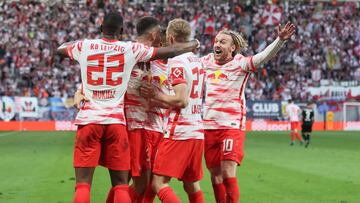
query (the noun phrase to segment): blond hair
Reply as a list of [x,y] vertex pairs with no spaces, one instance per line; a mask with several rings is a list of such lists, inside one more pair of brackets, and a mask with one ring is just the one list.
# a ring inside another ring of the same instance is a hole
[[230,35],[232,38],[233,42],[235,46],[236,47],[234,52],[231,54],[234,56],[239,53],[240,53],[242,49],[246,49],[248,47],[248,43],[247,42],[241,34],[235,31],[229,30],[223,30],[218,33],[219,34],[223,34]]
[[185,20],[178,18],[171,20],[168,25],[166,32],[167,36],[172,35],[178,43],[179,42],[184,42],[189,41],[191,34],[191,27],[189,23]]

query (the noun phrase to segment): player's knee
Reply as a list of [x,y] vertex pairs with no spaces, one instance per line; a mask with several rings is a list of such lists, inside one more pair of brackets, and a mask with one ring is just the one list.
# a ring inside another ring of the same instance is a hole
[[116,171],[110,170],[111,181],[113,186],[117,185],[121,185],[128,184],[129,172],[127,171]]
[[201,190],[200,188],[200,184],[197,180],[197,182],[183,182],[183,187],[186,193],[188,194],[192,194],[197,192]]
[[224,178],[232,177],[236,177],[236,171],[237,163],[234,161],[223,161],[222,163],[221,170],[223,179]]
[[216,167],[218,168],[213,168],[209,169],[209,170],[211,174],[211,180],[213,184],[221,184],[223,181],[222,172],[220,167]]

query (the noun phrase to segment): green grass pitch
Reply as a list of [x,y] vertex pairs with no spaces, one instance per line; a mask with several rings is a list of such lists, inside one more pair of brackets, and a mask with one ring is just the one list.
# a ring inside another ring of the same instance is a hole
[[[245,157],[242,166],[238,168],[238,178],[241,189],[241,203],[248,203],[348,203],[360,203],[360,132],[315,132],[310,147],[306,149],[298,144],[289,147],[289,137],[287,132],[248,132],[245,146]],[[67,203],[72,202],[74,187],[74,174],[72,166],[72,160],[74,132],[0,132],[0,203]],[[105,202],[106,194],[110,184],[107,171],[100,167],[96,170],[92,190],[92,202],[97,203]],[[212,190],[208,172],[204,167],[205,174],[201,184],[206,202],[214,202]],[[176,180],[172,180],[171,184],[178,195],[182,198],[183,202],[188,202],[180,183]]]

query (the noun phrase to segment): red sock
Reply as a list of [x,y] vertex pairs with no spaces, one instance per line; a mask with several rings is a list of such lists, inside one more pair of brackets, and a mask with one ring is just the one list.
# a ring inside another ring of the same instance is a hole
[[113,187],[109,190],[108,195],[106,201],[106,203],[114,203],[114,188]]
[[75,189],[74,203],[90,203],[90,185],[87,183],[77,183]]
[[295,133],[293,132],[291,132],[291,141],[294,142],[295,140]]
[[141,203],[153,203],[156,196],[156,194],[153,190],[151,186],[151,185],[152,184],[148,185],[142,198]]
[[138,195],[136,191],[133,187],[129,187],[129,194],[132,202],[136,202],[138,199]]
[[158,192],[158,196],[161,202],[164,203],[181,203],[181,201],[180,200],[169,186],[163,188]]
[[217,203],[226,203],[226,189],[224,184],[222,183],[218,184],[213,184],[213,188],[215,197]]
[[302,141],[302,137],[301,139],[299,132],[296,132],[295,134],[296,138],[300,141]]
[[129,186],[127,185],[118,185],[113,188],[114,192],[114,203],[120,203],[118,202],[125,203],[131,203],[132,201],[130,197],[129,190]]
[[189,202],[192,203],[204,203],[204,200],[202,191],[201,190],[192,194],[188,195]]
[[234,178],[230,178],[224,179],[224,184],[226,189],[227,197],[227,203],[238,203],[239,201],[240,195],[239,188],[238,186],[236,177],[232,177]]

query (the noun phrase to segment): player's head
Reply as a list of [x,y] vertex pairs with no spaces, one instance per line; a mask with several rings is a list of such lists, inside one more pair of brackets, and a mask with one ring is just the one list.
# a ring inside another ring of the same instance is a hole
[[290,99],[288,101],[289,104],[293,103],[293,101],[294,100]]
[[238,33],[234,31],[228,30],[222,30],[216,35],[213,49],[214,53],[214,57],[217,62],[223,63],[227,62],[232,59],[235,55],[241,52],[241,50],[247,48],[248,45],[244,38]]
[[121,15],[117,12],[111,12],[107,14],[106,14],[100,28],[102,33],[105,35],[109,36],[113,36],[119,39],[122,34],[123,30],[123,19]]
[[191,32],[191,27],[189,23],[185,20],[178,18],[177,18],[170,21],[167,28],[166,33],[167,40],[169,44],[173,44],[179,42],[186,42],[190,40]]
[[142,38],[142,40],[145,40],[149,42],[149,45],[157,47],[160,46],[160,24],[159,20],[154,17],[150,16],[144,16],[146,17],[142,17],[137,21],[136,26],[138,37]]

